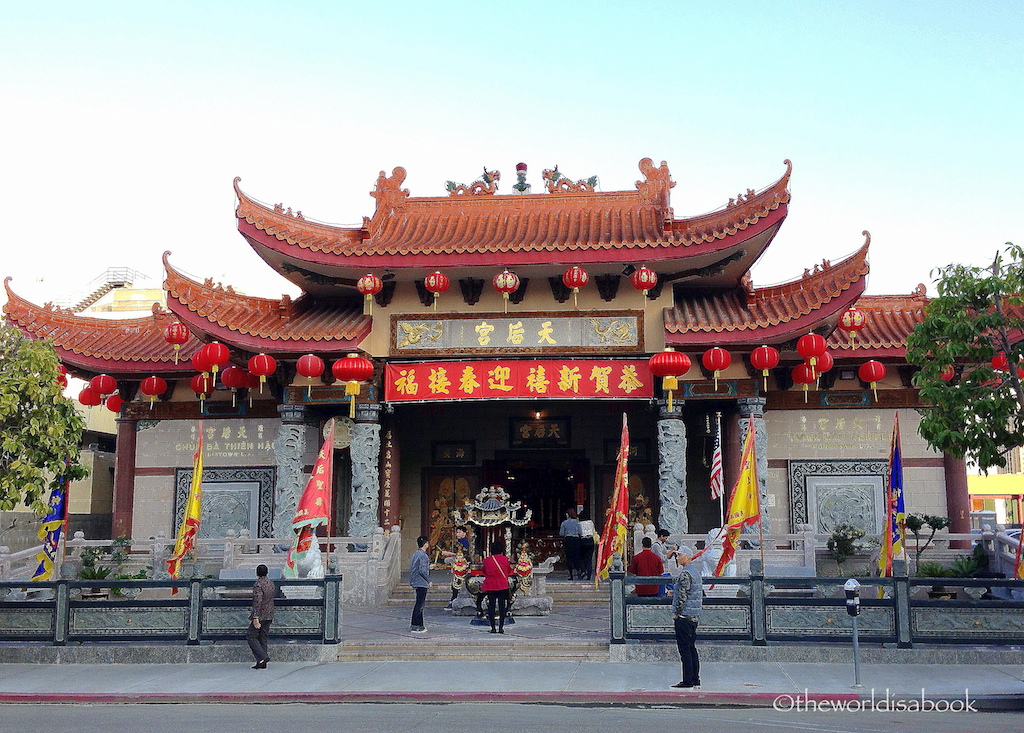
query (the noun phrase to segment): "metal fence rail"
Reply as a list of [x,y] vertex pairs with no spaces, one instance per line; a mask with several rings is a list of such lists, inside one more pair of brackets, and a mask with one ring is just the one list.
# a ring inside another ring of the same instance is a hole
[[[60,646],[70,642],[145,641],[181,642],[196,646],[204,641],[244,639],[249,620],[251,580],[236,580],[195,578],[178,580],[63,580],[30,584],[0,581],[0,641],[38,641]],[[312,640],[324,644],[340,643],[342,618],[341,603],[342,575],[331,575],[321,579],[275,580],[281,596],[276,601],[271,638]]]
[[[968,644],[1024,644],[1024,580],[898,577],[894,578],[860,577],[862,610],[858,619],[860,640],[867,642],[891,643],[900,648],[910,648],[916,643]],[[853,629],[842,588],[847,578],[772,577],[756,574],[745,577],[705,579],[704,607],[699,629],[703,639],[750,641],[753,645],[798,641],[816,642],[849,641]],[[611,572],[610,576],[611,644],[622,644],[634,640],[673,639],[674,635],[670,597],[644,597],[627,594],[628,586],[639,584],[666,584],[667,577],[632,577],[623,572]],[[949,588],[955,588],[956,599],[941,598],[943,594],[953,595]],[[925,597],[927,589],[931,589],[935,599]],[[933,588],[942,582],[942,592]]]

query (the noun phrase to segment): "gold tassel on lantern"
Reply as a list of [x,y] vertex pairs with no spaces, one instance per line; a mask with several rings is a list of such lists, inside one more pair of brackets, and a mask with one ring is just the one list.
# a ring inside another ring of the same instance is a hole
[[673,408],[673,394],[679,385],[677,377],[673,376],[665,376],[663,379],[663,387],[667,394],[667,408],[668,412],[672,412]]
[[345,391],[346,395],[350,397],[350,412],[349,417],[354,419],[355,417],[356,396],[360,394],[360,382],[352,380],[347,382]]

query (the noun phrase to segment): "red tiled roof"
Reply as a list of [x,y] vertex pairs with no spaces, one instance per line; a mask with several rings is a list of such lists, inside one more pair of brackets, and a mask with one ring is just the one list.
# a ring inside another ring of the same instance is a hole
[[201,283],[189,279],[173,269],[168,262],[169,253],[165,252],[163,259],[166,272],[164,287],[167,292],[169,308],[191,328],[245,349],[275,353],[292,353],[316,348],[320,351],[349,351],[369,333],[373,322],[362,313],[362,302],[358,300],[319,300],[305,295],[293,302],[287,295],[277,300],[242,295],[211,280]]
[[162,373],[188,370],[190,356],[204,344],[193,335],[179,350],[179,364],[175,366],[173,346],[164,340],[164,328],[178,319],[158,306],[154,306],[153,316],[131,319],[105,319],[81,316],[48,303],[43,306],[36,305],[18,296],[11,289],[9,276],[4,282],[8,300],[3,309],[9,322],[34,338],[51,339],[63,363],[86,372],[122,374],[133,373]]
[[903,295],[864,296],[858,299],[854,306],[865,314],[865,325],[852,342],[846,332],[837,329],[827,340],[829,350],[838,358],[905,355],[907,338],[916,325],[923,321],[925,307],[928,302],[924,285],[920,285],[912,294]]
[[665,309],[664,316],[667,344],[703,344],[713,342],[725,344],[754,343],[781,343],[832,319],[858,299],[863,292],[869,268],[867,258],[870,236],[857,252],[838,264],[824,263],[797,280],[777,286],[748,290],[736,289],[722,293],[702,293],[688,294],[678,298],[673,307]]
[[516,195],[468,195],[444,197],[412,197],[401,186],[407,172],[397,167],[389,178],[382,171],[372,195],[377,199],[376,213],[357,229],[314,223],[276,207],[266,207],[243,194],[235,178],[239,229],[249,240],[295,256],[324,264],[371,266],[385,261],[392,267],[420,267],[425,264],[416,257],[431,257],[430,265],[489,263],[496,255],[520,264],[554,261],[562,252],[579,262],[610,262],[640,258],[650,261],[684,258],[718,251],[735,245],[736,234],[752,235],[784,218],[790,197],[788,184],[792,168],[787,159],[787,172],[774,184],[759,193],[749,191],[720,211],[692,218],[674,219],[669,203],[669,189],[673,186],[666,163],[656,168],[649,158],[639,162],[644,178],[634,191],[557,193]]

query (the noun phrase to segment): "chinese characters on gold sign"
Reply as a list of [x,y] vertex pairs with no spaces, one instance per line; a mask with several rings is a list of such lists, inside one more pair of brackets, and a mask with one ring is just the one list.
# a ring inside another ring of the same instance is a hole
[[420,319],[394,316],[392,323],[393,330],[391,354],[420,354],[426,351],[438,353],[457,349],[461,352],[502,353],[556,352],[568,348],[592,348],[606,352],[642,350],[642,311],[592,311],[584,314],[525,316],[498,314],[484,314],[479,316]]
[[653,380],[645,360],[605,360],[554,359],[548,360],[471,361],[390,364],[386,367],[385,401],[438,401],[443,400],[540,397],[553,398],[649,398],[653,396]]

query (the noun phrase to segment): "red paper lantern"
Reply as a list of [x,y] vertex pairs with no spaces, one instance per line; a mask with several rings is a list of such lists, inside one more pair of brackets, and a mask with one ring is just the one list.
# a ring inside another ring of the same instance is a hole
[[665,350],[652,356],[649,361],[649,367],[653,375],[663,378],[663,388],[667,395],[667,409],[672,412],[673,393],[678,387],[678,378],[686,374],[692,365],[688,356],[671,348],[666,348]]
[[189,339],[190,334],[187,328],[178,321],[167,326],[164,330],[164,338],[166,342],[173,345],[175,365],[178,363],[178,352],[181,346],[186,343]]
[[372,314],[372,307],[373,297],[382,291],[383,287],[382,279],[371,273],[361,276],[357,282],[357,290],[365,296],[365,311]]
[[211,371],[212,365],[207,359],[205,353],[205,349],[201,349],[192,355],[191,360],[193,368],[198,372],[205,374]]
[[140,389],[144,395],[150,397],[151,411],[158,395],[162,395],[167,389],[167,384],[165,380],[156,376],[151,376],[141,381]]
[[728,368],[731,364],[731,356],[728,351],[719,347],[713,347],[705,352],[702,357],[702,364],[708,371],[712,371],[715,384],[715,389],[717,392],[717,384],[720,372]]
[[819,357],[816,366],[816,370],[818,374],[822,374],[831,370],[834,366],[834,357],[827,351]]
[[97,406],[102,402],[102,397],[90,387],[86,386],[81,391],[78,399],[82,405],[90,407]]
[[940,375],[940,379],[947,382],[951,381],[956,375],[955,369],[951,364],[945,367]]
[[102,397],[112,394],[117,391],[117,384],[115,379],[106,374],[102,374],[92,378],[89,383],[92,390]]
[[66,388],[68,384],[67,373],[67,369],[62,364],[58,364],[57,367],[58,376],[56,382],[62,391]]
[[62,364],[57,364],[56,368],[57,372],[61,375],[66,376],[68,372],[66,367]]
[[319,357],[312,354],[308,354],[303,356],[298,360],[296,369],[298,374],[310,380],[307,389],[307,395],[311,395],[312,380],[321,376],[325,369],[324,361]]
[[817,366],[817,361],[827,350],[827,344],[823,336],[813,333],[808,333],[798,339],[797,346],[797,351],[810,366],[812,370]]
[[218,342],[212,342],[205,345],[201,350],[204,360],[211,365],[212,371],[215,375],[221,365],[225,364],[229,361],[230,355],[228,347]]
[[991,358],[991,365],[993,369],[1000,371],[1006,371],[1009,367],[1009,360],[1007,356],[1004,352],[1000,352]]
[[258,377],[261,395],[267,377],[275,373],[277,366],[276,361],[273,357],[261,353],[250,358],[248,362],[248,371],[252,374]]
[[123,401],[120,395],[116,394],[113,394],[106,398],[105,405],[111,412],[119,414],[121,412]]
[[577,296],[580,288],[584,287],[589,280],[589,275],[582,267],[576,266],[572,266],[564,272],[562,279],[565,286],[572,289],[574,298],[574,305],[578,308],[578,303]]
[[841,314],[838,322],[839,328],[848,334],[852,344],[855,346],[856,334],[866,326],[866,317],[864,313],[856,308],[850,308]]
[[647,296],[649,290],[653,289],[656,285],[658,281],[658,275],[652,270],[643,265],[631,275],[631,281],[634,289],[642,291],[643,296]]
[[805,404],[807,401],[807,394],[810,384],[815,383],[815,374],[814,369],[807,363],[798,365],[793,368],[791,373],[794,383],[802,385],[805,396]]
[[858,370],[858,376],[862,382],[868,382],[877,402],[877,382],[882,380],[886,374],[886,369],[884,365],[879,362],[874,360],[870,360],[861,365]]
[[336,360],[332,366],[332,372],[336,379],[346,382],[346,395],[350,396],[350,417],[355,418],[355,397],[360,393],[360,382],[367,381],[372,378],[374,371],[374,366],[371,361],[354,352],[341,359]]
[[767,378],[769,370],[774,368],[779,364],[780,358],[778,350],[773,347],[763,345],[753,350],[751,354],[751,364],[754,368],[762,370],[763,384],[765,391],[767,390]]
[[225,368],[221,374],[221,380],[224,385],[232,390],[232,402],[233,406],[236,404],[237,390],[247,388],[250,382],[250,375],[246,370],[240,367],[232,365]]
[[436,310],[437,302],[440,294],[445,292],[449,289],[450,283],[449,278],[439,271],[435,272],[426,276],[424,282],[426,290],[434,294],[433,308]]
[[508,303],[511,294],[515,292],[519,289],[521,282],[518,276],[507,269],[493,277],[493,284],[496,290],[503,295],[505,313],[507,313]]
[[190,381],[190,387],[195,394],[202,400],[206,395],[211,394],[214,390],[215,384],[213,379],[209,376],[205,374],[196,374]]

